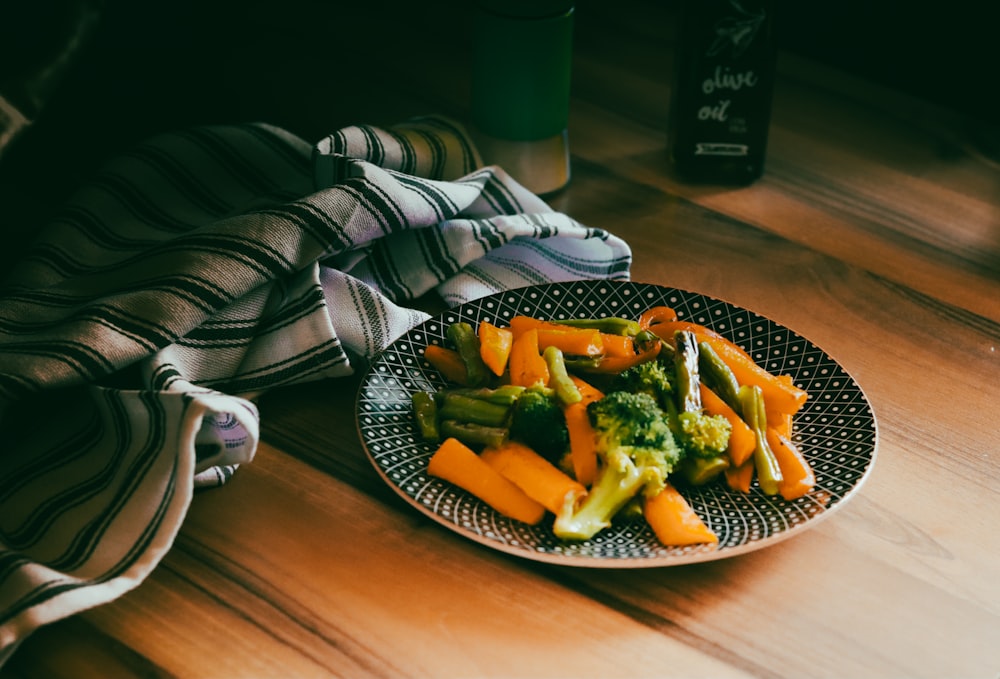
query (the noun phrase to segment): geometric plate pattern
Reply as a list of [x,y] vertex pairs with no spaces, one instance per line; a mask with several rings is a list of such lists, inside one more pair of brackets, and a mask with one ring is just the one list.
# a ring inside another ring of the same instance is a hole
[[[844,504],[860,488],[871,472],[877,449],[877,427],[872,409],[859,386],[836,361],[803,337],[761,315],[702,294],[645,283],[613,281],[579,281],[526,287],[486,296],[444,312],[407,332],[375,358],[359,388],[355,418],[365,450],[381,477],[416,509],[444,526],[488,547],[527,558],[556,564],[602,568],[632,568],[677,565],[724,558],[775,544],[812,526]],[[410,397],[417,390],[433,391],[446,385],[438,373],[422,357],[428,344],[445,344],[446,327],[459,320],[506,325],[512,316],[520,314],[547,319],[621,317],[636,318],[646,309],[661,304],[675,309],[680,318],[708,326],[739,345],[770,372],[790,375],[810,396],[794,420],[795,440],[815,470],[816,486],[807,496],[791,501],[764,495],[755,484],[750,493],[731,491],[722,483],[681,490],[694,509],[719,537],[718,546],[667,546],[660,543],[643,520],[621,521],[585,542],[565,542],[553,537],[550,520],[534,527],[508,519],[464,491],[426,474],[426,466],[435,448],[419,439],[413,420]]]

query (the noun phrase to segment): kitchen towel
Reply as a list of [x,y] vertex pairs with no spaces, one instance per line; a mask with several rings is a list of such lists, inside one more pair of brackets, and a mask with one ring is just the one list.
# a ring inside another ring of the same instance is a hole
[[118,157],[80,189],[7,275],[0,290],[0,536],[0,665],[26,636],[40,626],[112,600],[140,583],[170,548],[197,488],[221,484],[253,458],[259,436],[259,415],[252,396],[275,387],[349,375],[405,331],[427,318],[411,302],[434,291],[449,305],[529,284],[596,278],[628,279],[632,253],[622,239],[555,211],[497,167],[486,167],[461,125],[431,115],[391,127],[351,126],[312,144],[287,131],[265,124],[205,126],[160,135]]

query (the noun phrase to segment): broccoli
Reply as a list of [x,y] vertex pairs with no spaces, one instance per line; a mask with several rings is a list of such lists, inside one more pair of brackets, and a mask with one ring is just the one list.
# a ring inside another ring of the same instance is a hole
[[555,535],[563,539],[580,540],[589,539],[608,526],[616,514],[641,492],[651,496],[660,491],[681,455],[661,408],[650,394],[614,390],[586,407],[596,434],[596,449],[602,463],[599,473],[588,494],[578,507],[569,502],[557,515],[553,527]]
[[509,429],[510,438],[523,443],[553,463],[558,463],[569,445],[569,434],[564,414],[556,398],[554,390],[537,386],[524,389],[514,404]]
[[671,369],[670,365],[660,360],[656,359],[632,366],[620,373],[615,380],[614,387],[617,390],[648,394],[654,398],[662,410],[672,398],[673,389]]

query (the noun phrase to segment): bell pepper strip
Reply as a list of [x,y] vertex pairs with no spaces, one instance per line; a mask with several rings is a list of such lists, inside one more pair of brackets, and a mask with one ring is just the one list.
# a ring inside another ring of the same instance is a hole
[[576,386],[581,395],[582,400],[585,404],[603,398],[604,394],[602,391],[576,375],[570,375],[570,378]]
[[492,467],[470,448],[455,438],[446,438],[430,458],[427,469],[429,475],[445,480],[467,491],[487,504],[504,516],[533,525],[538,523],[545,517],[545,506],[532,499],[513,483]]
[[515,339],[525,332],[532,329],[539,330],[548,329],[546,330],[564,331],[568,329],[567,326],[552,321],[548,321],[525,315],[514,315],[509,322],[509,328],[513,334]]
[[565,355],[582,356],[599,356],[605,354],[605,350],[600,331],[588,329],[559,329],[537,328],[538,342],[541,351],[550,346],[558,347]]
[[461,385],[468,385],[467,371],[465,365],[457,351],[437,345],[427,345],[424,351],[424,358],[449,381]]
[[547,386],[549,381],[549,371],[546,363],[539,350],[537,329],[530,329],[520,335],[516,335],[513,341],[508,363],[511,384],[528,388],[535,386]]
[[675,310],[669,307],[661,305],[662,306],[655,306],[645,310],[640,316],[638,320],[639,329],[650,329],[654,326],[664,322],[674,321],[678,318]]
[[549,373],[549,379],[548,386],[554,390],[556,398],[562,406],[568,405],[580,401],[582,397],[575,383],[571,380],[566,368],[562,351],[557,346],[548,346],[543,350],[542,355],[546,363]]
[[506,370],[513,340],[513,332],[508,328],[501,328],[487,321],[479,322],[477,333],[480,343],[480,355],[483,362],[495,376],[501,376]]
[[730,422],[731,428],[727,452],[732,466],[740,466],[752,456],[756,441],[754,433],[738,413],[734,410],[720,397],[702,382],[700,388],[703,406],[706,412],[711,415],[720,415],[724,417]]
[[730,368],[741,385],[755,385],[761,389],[769,417],[777,417],[778,413],[787,414],[794,414],[800,410],[808,398],[808,393],[794,385],[789,377],[772,374],[758,365],[739,347],[726,339],[704,336],[698,337],[710,345],[715,352]]
[[663,489],[651,497],[644,498],[643,513],[658,540],[666,546],[683,546],[697,544],[718,544],[718,536],[706,525],[676,488],[667,482]]
[[447,330],[447,335],[465,365],[467,376],[466,382],[471,386],[483,386],[489,381],[489,370],[484,363],[480,354],[480,343],[477,335],[469,323],[462,321],[450,324]]
[[[674,333],[681,331],[686,331],[694,333],[700,340],[706,337],[710,337],[722,340],[723,336],[717,332],[705,326],[693,322],[676,320],[677,321],[666,321],[650,326],[649,330],[673,345]],[[742,351],[737,345],[733,346]]]
[[509,441],[501,447],[486,447],[480,454],[480,458],[517,486],[528,496],[553,513],[557,513],[569,502],[575,505],[587,492],[586,488],[532,449],[524,444],[514,441]]
[[752,457],[739,466],[730,466],[724,473],[727,486],[731,489],[740,492],[749,493],[755,469]]
[[779,433],[773,427],[768,427],[766,433],[769,444],[777,460],[782,473],[782,480],[778,486],[778,492],[786,500],[792,500],[803,496],[812,490],[815,485],[815,476],[811,466],[798,448],[790,439]]

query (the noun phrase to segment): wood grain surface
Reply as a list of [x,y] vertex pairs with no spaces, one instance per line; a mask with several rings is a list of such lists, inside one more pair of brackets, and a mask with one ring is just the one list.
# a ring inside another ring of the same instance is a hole
[[[42,629],[24,643],[0,674],[7,677],[756,677],[996,678],[1000,673],[1000,283],[1000,164],[974,147],[959,116],[786,54],[781,56],[766,174],[750,188],[688,186],[671,178],[665,155],[670,63],[669,8],[652,2],[580,3],[577,8],[571,119],[572,183],[549,203],[585,224],[609,229],[634,248],[633,279],[702,292],[759,312],[805,336],[840,362],[862,387],[878,419],[877,465],[862,490],[832,517],[791,540],[732,559],[680,567],[628,570],[571,568],[528,562],[465,540],[418,514],[381,481],[362,449],[352,411],[358,378],[310,384],[266,394],[260,400],[264,440],[257,458],[222,488],[199,494],[174,548],[148,580],[118,601]],[[430,111],[465,117],[468,98],[465,20],[450,3],[431,3],[421,10],[433,20],[419,49],[391,44],[401,29],[385,21],[378,48],[343,57],[358,68],[348,79],[350,100],[337,99],[336,68],[306,76],[277,61],[280,49],[249,58],[274,97],[283,93],[276,74],[289,72],[314,88],[272,105],[278,123],[318,136],[322,122],[387,122]],[[281,22],[286,43],[318,33],[291,17]],[[305,4],[288,8],[333,21],[333,7]],[[249,24],[261,27],[268,4],[250,4]],[[416,8],[400,8],[400,21],[417,20]]]

